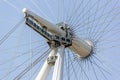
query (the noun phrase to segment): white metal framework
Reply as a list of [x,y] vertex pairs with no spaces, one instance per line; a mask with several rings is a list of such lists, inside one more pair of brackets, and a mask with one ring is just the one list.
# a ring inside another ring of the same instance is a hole
[[[119,68],[120,66],[119,60],[120,58],[120,35],[119,37],[120,31],[120,0],[28,0],[23,0],[25,1],[19,0],[16,1],[12,0],[0,0],[1,12],[0,14],[1,16],[0,22],[1,23],[0,32],[0,80],[36,80],[34,79],[43,80],[53,80],[51,79],[71,80],[120,80],[119,74],[120,74]],[[24,16],[21,10],[23,8]],[[28,7],[26,8],[23,7]]]
[[89,56],[92,50],[93,46],[92,42],[88,41],[89,40],[84,41],[80,39],[76,38],[72,40],[72,33],[70,28],[69,25],[62,22],[63,23],[59,23],[55,25],[39,16],[34,13],[30,11],[25,8],[24,7],[23,11],[25,15],[26,23],[27,25],[36,31],[45,38],[51,48],[51,51],[43,66],[41,70],[36,78],[36,80],[46,80],[47,77],[49,73],[52,66],[54,66],[53,76],[52,80],[62,80],[63,72],[64,55],[64,50],[67,46],[68,47],[72,50],[80,57],[85,57]]

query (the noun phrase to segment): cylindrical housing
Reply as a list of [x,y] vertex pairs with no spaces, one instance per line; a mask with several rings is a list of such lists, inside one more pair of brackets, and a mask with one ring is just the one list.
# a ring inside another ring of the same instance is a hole
[[92,49],[92,46],[88,44],[88,43],[84,41],[79,39],[80,38],[73,38],[72,42],[72,46],[70,46],[70,49],[75,53],[81,57],[87,57],[90,53]]
[[58,25],[53,24],[50,22],[46,20],[41,17],[30,11],[25,8],[24,7],[23,11],[26,17],[27,13],[28,14],[32,15],[37,22],[43,27],[44,26],[48,28],[46,29],[52,33],[58,34],[64,36],[65,34],[66,33],[57,26]]
[[[66,35],[66,33],[56,25],[51,23],[51,22],[48,21],[39,16],[34,13],[30,11],[25,8],[24,7],[23,11],[26,17],[28,16],[28,14],[32,16],[34,20],[36,20],[43,28],[44,26],[48,29],[47,30],[54,34],[56,34],[64,36]],[[77,38],[73,38],[72,42],[72,46],[70,46],[70,49],[80,56],[81,57],[86,57],[91,53],[92,49],[93,46],[89,44],[89,42],[81,40],[82,39]]]

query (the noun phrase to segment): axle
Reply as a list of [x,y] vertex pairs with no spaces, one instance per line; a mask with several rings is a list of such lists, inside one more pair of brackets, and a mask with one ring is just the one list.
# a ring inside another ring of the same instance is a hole
[[57,42],[58,46],[64,45],[65,47],[69,47],[72,51],[80,57],[85,57],[89,56],[94,47],[92,42],[88,40],[86,41],[87,40],[82,40],[76,37],[74,39],[72,36],[72,32],[69,25],[64,23],[53,24],[50,22],[41,17],[40,17],[34,13],[30,11],[25,8],[24,7],[23,11],[25,15],[26,23],[27,25],[36,31],[45,38],[46,38],[47,42],[51,44],[56,44]]

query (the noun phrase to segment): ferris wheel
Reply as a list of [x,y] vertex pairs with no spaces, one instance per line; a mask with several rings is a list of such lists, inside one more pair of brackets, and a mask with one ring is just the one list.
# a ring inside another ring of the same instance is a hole
[[120,25],[119,27],[120,21],[120,0],[50,0],[45,0],[43,1],[39,0],[21,1],[3,0],[0,1],[1,13],[0,12],[1,17],[0,21],[1,25],[0,30],[0,55],[1,53],[0,60],[0,80],[119,80],[120,71],[119,66],[120,68],[119,58],[120,60],[120,35],[119,37],[120,31]]

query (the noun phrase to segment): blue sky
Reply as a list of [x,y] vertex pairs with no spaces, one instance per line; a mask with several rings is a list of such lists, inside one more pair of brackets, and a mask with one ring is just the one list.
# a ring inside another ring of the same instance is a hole
[[[12,80],[29,65],[30,65],[30,63],[34,61],[49,48],[47,44],[45,39],[33,30],[26,25],[25,25],[24,21],[19,26],[8,38],[4,38],[4,37],[20,20],[24,18],[22,11],[23,8],[27,8],[42,17],[46,19],[55,24],[59,23],[60,22],[64,22],[70,25],[72,28],[75,34],[80,38],[84,40],[89,39],[95,43],[95,55],[98,59],[94,58],[90,60],[95,61],[99,67],[94,64],[91,64],[90,61],[86,60],[86,62],[78,60],[75,59],[76,55],[71,52],[69,54],[66,49],[64,68],[64,75],[63,80],[88,80],[86,76],[87,74],[90,80],[120,80],[120,68],[119,70],[120,65],[119,61],[120,57],[120,35],[119,37],[120,31],[120,0],[66,0],[43,0],[45,1],[39,0],[0,0],[0,44],[2,41],[2,39],[4,39],[2,44],[0,46],[0,80]],[[43,59],[27,73],[19,80],[34,80],[36,76],[41,68],[43,64],[46,57],[47,57],[46,55],[44,59]],[[52,69],[48,78],[48,80],[52,80],[51,79],[53,68]],[[69,56],[67,55],[70,54]],[[106,77],[103,76],[105,75]]]

